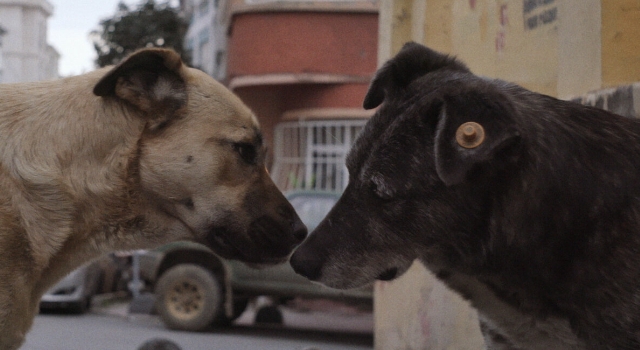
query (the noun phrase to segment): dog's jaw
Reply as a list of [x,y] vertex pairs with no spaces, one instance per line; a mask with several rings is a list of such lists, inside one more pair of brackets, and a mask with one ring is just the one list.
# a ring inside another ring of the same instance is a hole
[[347,289],[358,288],[372,283],[377,280],[388,281],[395,279],[403,275],[411,266],[413,259],[406,256],[384,257],[374,252],[366,252],[360,255],[354,260],[349,258],[353,254],[330,254],[320,253],[306,242],[291,256],[290,263],[295,272],[311,280],[332,288],[341,289]]
[[398,277],[398,269],[396,266],[385,271],[378,275],[377,280],[384,281],[389,281],[394,279]]
[[305,238],[307,233],[306,227],[298,218],[289,225],[285,225],[267,216],[262,216],[252,222],[247,229],[242,229],[232,225],[214,225],[206,231],[203,241],[206,245],[219,255],[228,259],[240,260],[253,266],[264,266],[282,263],[286,261],[295,247]]

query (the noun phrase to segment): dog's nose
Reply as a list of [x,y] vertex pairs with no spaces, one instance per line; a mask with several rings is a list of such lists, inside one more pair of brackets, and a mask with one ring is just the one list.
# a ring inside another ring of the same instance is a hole
[[322,264],[320,259],[307,257],[302,254],[299,249],[290,257],[290,264],[296,273],[301,275],[313,281],[317,281],[321,277]]
[[292,224],[293,237],[297,240],[298,243],[302,242],[306,237],[308,232],[307,233],[307,228],[305,224],[297,217],[296,218]]

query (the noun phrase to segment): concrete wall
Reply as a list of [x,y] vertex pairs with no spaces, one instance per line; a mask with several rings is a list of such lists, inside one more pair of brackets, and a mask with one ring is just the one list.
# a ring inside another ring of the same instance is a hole
[[626,117],[635,118],[640,118],[640,82],[632,84],[620,86],[612,88],[607,88],[590,92],[573,99],[573,101],[607,110]]
[[[532,90],[565,99],[581,96],[580,102],[604,107],[624,115],[637,116],[640,110],[640,87],[632,83],[640,80],[640,6],[637,0],[383,0],[380,5],[378,66],[390,58],[409,40],[417,41],[440,51],[455,55],[465,62],[477,74],[512,81]],[[375,291],[375,349],[482,349],[484,345],[478,329],[476,314],[462,299],[448,290],[418,263],[404,277],[392,282],[378,282]],[[625,87],[605,90],[600,89],[620,85]]]
[[465,61],[476,74],[510,80],[536,91],[555,96],[568,97],[603,86],[601,31],[601,12],[600,0],[547,0],[543,1],[527,0],[386,0],[381,3],[379,62],[391,57],[408,39],[424,43],[437,50],[453,54]]
[[433,275],[419,263],[415,262],[411,268],[400,278],[392,282],[376,282],[374,293],[375,341],[375,349],[384,350],[414,350],[423,349],[446,350],[465,350],[482,349],[484,344],[478,325],[477,315],[460,296],[452,292],[445,286],[437,281]]
[[640,80],[640,2],[636,0],[602,0],[602,65],[603,87],[609,87],[628,84]]

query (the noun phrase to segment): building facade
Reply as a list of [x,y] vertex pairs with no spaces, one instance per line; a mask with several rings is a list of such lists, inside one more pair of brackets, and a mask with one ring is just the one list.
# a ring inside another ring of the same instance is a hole
[[300,1],[232,0],[224,3],[222,21],[227,35],[225,58],[225,82],[256,114],[260,121],[265,139],[269,146],[269,162],[273,179],[283,191],[300,190],[342,191],[347,184],[348,176],[345,166],[346,155],[358,132],[372,113],[362,109],[361,105],[376,67],[377,57],[378,1]]
[[45,80],[58,78],[58,66],[59,54],[52,46],[47,43],[47,20],[53,12],[53,7],[47,0],[0,0],[0,25],[5,31],[2,41],[2,68],[1,83],[9,83]]
[[202,70],[218,80],[223,80],[225,77],[226,59],[226,34],[224,26],[220,23],[222,15],[220,8],[221,0],[181,0],[181,7],[189,22],[189,27],[185,37],[186,48],[190,51],[191,57],[191,65]]
[[191,22],[185,39],[192,58],[191,64],[224,83],[242,99],[258,115],[269,150],[268,162],[275,182],[283,190],[306,189],[340,191],[346,186],[348,178],[345,163],[346,155],[361,128],[372,113],[363,110],[361,104],[376,67],[377,58],[378,0],[181,0],[181,10]]

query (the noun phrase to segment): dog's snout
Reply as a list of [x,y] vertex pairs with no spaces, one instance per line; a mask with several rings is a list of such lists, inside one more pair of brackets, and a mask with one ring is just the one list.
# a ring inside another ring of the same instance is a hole
[[307,233],[308,233],[306,225],[296,216],[296,217],[292,224],[293,237],[299,242],[301,242],[307,237]]
[[321,277],[322,265],[320,259],[315,258],[306,256],[298,249],[292,256],[290,260],[290,264],[296,273],[301,275],[313,281],[317,281]]
[[289,206],[279,206],[276,211],[279,216],[283,219],[289,222],[291,233],[296,242],[297,243],[301,243],[307,236],[308,231],[306,226],[301,220],[293,208]]

